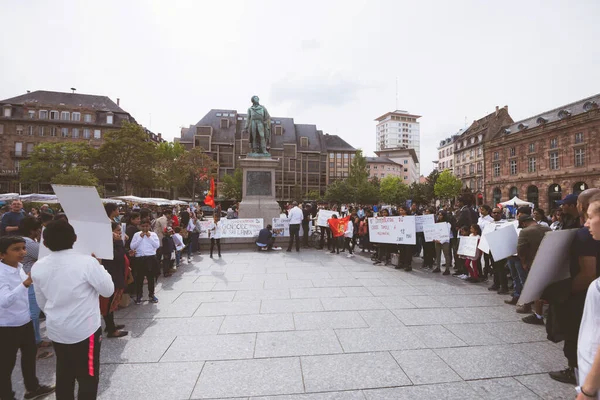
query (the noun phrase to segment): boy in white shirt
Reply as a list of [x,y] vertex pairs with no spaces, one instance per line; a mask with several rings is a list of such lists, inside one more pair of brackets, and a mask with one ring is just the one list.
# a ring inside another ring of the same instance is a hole
[[149,220],[143,220],[140,225],[141,230],[134,235],[130,245],[131,249],[135,251],[136,269],[135,285],[136,287],[136,297],[135,304],[140,305],[143,293],[144,277],[148,282],[149,301],[156,304],[158,300],[154,294],[155,286],[155,279],[159,271],[159,266],[156,251],[160,246],[160,242],[157,234],[151,231],[151,225]]
[[100,347],[102,334],[99,296],[110,297],[114,291],[114,285],[110,275],[96,258],[73,250],[73,245],[77,239],[74,229],[66,220],[55,220],[47,225],[43,234],[43,244],[53,252],[36,262],[31,271],[37,302],[46,315],[46,328],[48,336],[53,342],[56,358],[56,399],[74,399],[75,381],[78,381],[78,399],[96,399],[99,379]]

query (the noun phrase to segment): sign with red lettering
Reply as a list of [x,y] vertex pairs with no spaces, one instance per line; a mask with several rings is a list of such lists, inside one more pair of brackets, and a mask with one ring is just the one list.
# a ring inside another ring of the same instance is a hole
[[381,217],[369,218],[369,237],[371,242],[378,243],[399,244],[416,245],[416,224],[414,216],[395,216],[393,217]]

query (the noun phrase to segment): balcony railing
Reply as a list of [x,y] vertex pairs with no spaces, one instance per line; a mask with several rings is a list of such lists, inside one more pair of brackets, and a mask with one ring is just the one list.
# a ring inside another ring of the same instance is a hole
[[31,153],[26,151],[11,151],[10,154],[12,158],[27,158],[31,156]]

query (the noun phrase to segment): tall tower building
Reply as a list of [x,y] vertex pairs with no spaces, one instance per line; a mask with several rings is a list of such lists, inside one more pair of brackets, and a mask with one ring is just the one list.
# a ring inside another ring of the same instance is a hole
[[417,171],[420,175],[420,123],[416,121],[422,116],[409,113],[408,111],[396,110],[387,113],[374,120],[377,121],[376,130],[376,150],[379,151],[387,149],[402,148],[414,149],[418,158]]

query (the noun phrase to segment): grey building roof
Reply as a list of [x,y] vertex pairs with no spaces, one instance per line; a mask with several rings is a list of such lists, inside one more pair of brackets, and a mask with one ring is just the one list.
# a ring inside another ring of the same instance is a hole
[[[412,157],[415,164],[419,163],[418,157],[415,150],[413,148],[401,147],[397,147],[395,148],[389,148],[376,151],[374,152],[380,157],[387,155],[390,157],[402,157],[406,155],[406,154]],[[402,152],[404,154],[398,154]]]
[[503,129],[503,134],[511,134],[541,125],[550,123],[573,116],[581,114],[600,106],[600,94],[596,94],[596,95],[568,104],[516,122]]
[[355,151],[355,149],[349,144],[337,135],[324,134],[323,137],[325,146],[328,151]]
[[18,96],[0,101],[0,104],[22,105],[29,104],[34,104],[39,106],[52,105],[58,105],[63,104],[67,106],[74,107],[90,108],[98,111],[127,113],[107,96],[82,94],[78,93],[72,93],[58,92],[38,90]]
[[369,163],[396,163],[390,159],[386,157],[366,157],[366,162]]

